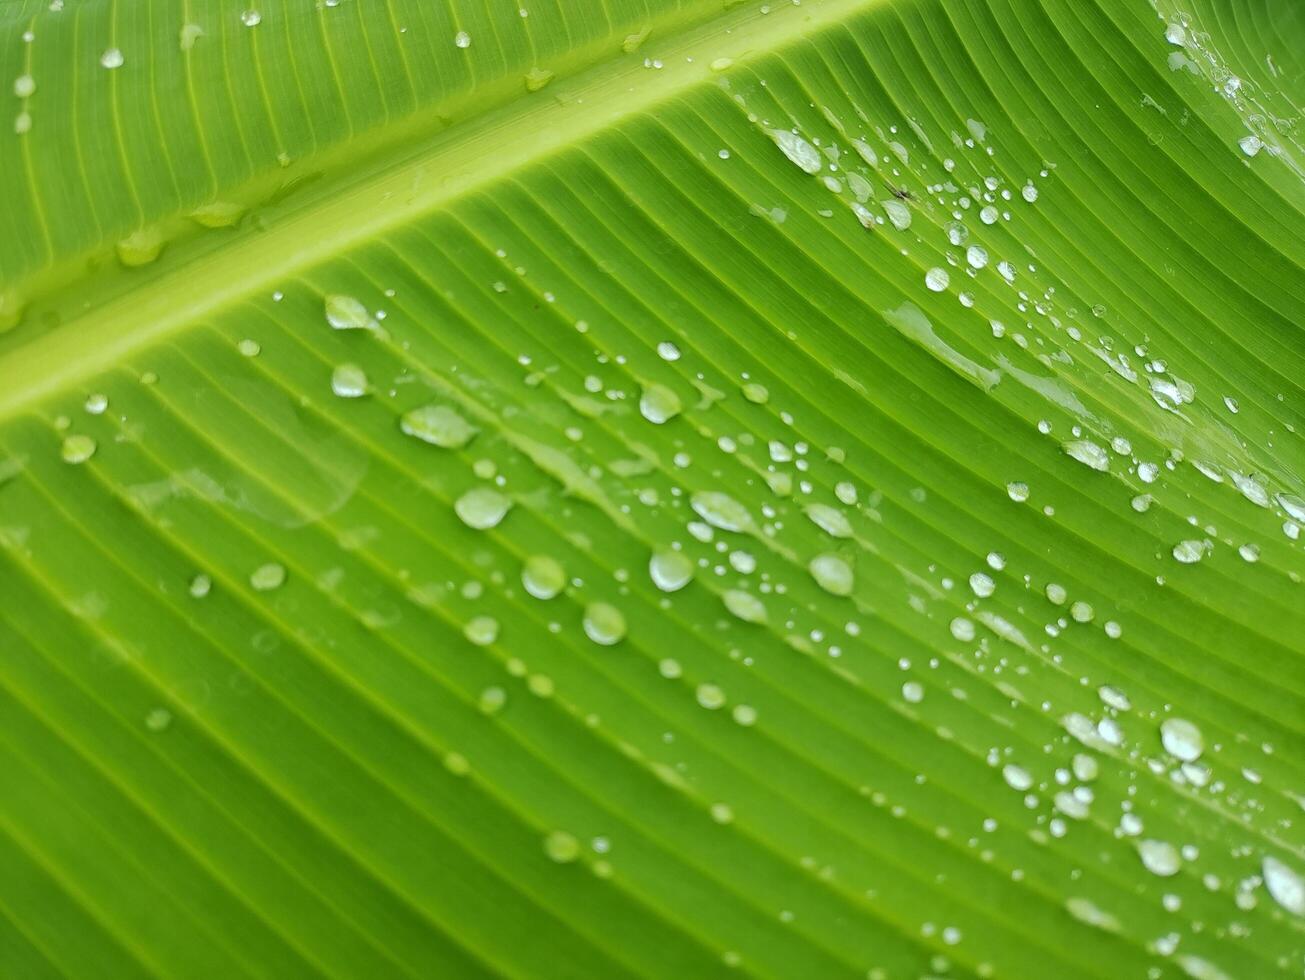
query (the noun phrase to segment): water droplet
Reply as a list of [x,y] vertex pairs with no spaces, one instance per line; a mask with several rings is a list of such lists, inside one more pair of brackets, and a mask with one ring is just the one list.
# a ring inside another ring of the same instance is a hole
[[985,598],[991,596],[995,591],[995,582],[990,576],[982,572],[976,572],[969,576],[969,584],[971,589],[976,596],[980,598]]
[[470,47],[471,43],[471,36],[465,31],[458,31],[455,35],[454,40],[455,46],[461,49],[466,49]]
[[145,719],[145,725],[148,730],[154,732],[160,732],[165,730],[170,727],[173,717],[171,713],[168,709],[161,707],[156,707],[147,713]]
[[340,294],[329,294],[324,297],[324,307],[326,320],[333,329],[342,330],[358,329],[369,330],[377,330],[379,325],[361,301],[352,296]]
[[485,714],[490,715],[497,713],[505,705],[507,698],[506,690],[497,686],[490,686],[482,690],[478,699],[478,706],[480,711]]
[[1028,500],[1029,496],[1029,488],[1027,484],[1022,482],[1010,482],[1006,487],[1009,498],[1013,501],[1018,502],[1024,502]]
[[813,503],[806,508],[806,514],[815,524],[832,537],[842,539],[853,537],[853,531],[850,523],[845,513],[837,508],[825,504]]
[[1066,910],[1076,919],[1085,924],[1110,932],[1120,932],[1121,924],[1117,917],[1110,913],[1103,910],[1090,900],[1082,897],[1070,897],[1066,902]]
[[369,382],[363,369],[355,363],[347,362],[336,366],[333,370],[331,380],[332,391],[336,396],[344,398],[358,398],[366,395],[369,388]]
[[107,69],[115,69],[121,67],[124,63],[124,57],[122,52],[116,48],[109,48],[101,55],[100,62],[101,66]]
[[981,246],[974,245],[967,247],[966,254],[967,263],[971,268],[980,269],[986,267],[989,261],[989,255],[986,249]]
[[138,230],[118,241],[115,248],[120,262],[126,267],[133,268],[149,264],[157,258],[164,244],[161,232],[156,226]]
[[557,863],[570,863],[576,861],[580,856],[582,852],[581,844],[574,835],[564,831],[553,831],[544,838],[544,851],[548,858]]
[[747,383],[742,386],[742,393],[745,399],[754,404],[766,404],[769,399],[769,391],[765,386],[755,383]]
[[650,578],[655,586],[663,592],[675,592],[684,587],[693,579],[694,567],[692,560],[681,552],[669,548],[656,550],[650,558],[649,567]]
[[817,175],[822,168],[823,162],[819,152],[808,142],[800,136],[790,131],[777,129],[769,131],[772,139],[790,161],[808,174]]
[[691,495],[690,502],[692,509],[705,521],[712,526],[725,531],[740,532],[748,531],[754,528],[753,520],[746,507],[725,493],[717,491],[696,491]]
[[1175,757],[1186,762],[1194,761],[1200,757],[1204,749],[1203,735],[1198,727],[1192,722],[1179,718],[1167,718],[1160,725],[1161,740],[1166,751]]
[[1037,201],[1039,194],[1037,187],[1031,182],[1027,182],[1021,190],[1021,195],[1026,202],[1033,203]]
[[1026,769],[1014,764],[1006,764],[1002,770],[1003,779],[1010,787],[1020,792],[1024,792],[1030,789],[1034,783],[1033,777]]
[[283,565],[275,562],[269,562],[258,567],[252,572],[249,579],[251,587],[256,591],[262,592],[275,590],[283,585],[287,576],[286,570]]
[[1266,888],[1273,899],[1285,910],[1297,916],[1305,917],[1305,881],[1299,873],[1281,861],[1271,856],[1265,856],[1262,863],[1263,876]]
[[242,356],[249,357],[257,357],[261,352],[261,346],[255,341],[248,338],[244,338],[237,343],[237,350]]
[[201,573],[195,575],[191,580],[189,584],[188,591],[191,597],[196,598],[204,598],[210,593],[212,584],[209,576]]
[[656,382],[644,387],[639,406],[642,417],[655,424],[663,424],[680,413],[683,407],[680,397],[671,389]]
[[473,644],[479,646],[489,646],[497,640],[499,633],[499,622],[491,616],[481,615],[474,617],[468,621],[464,628],[464,636]]
[[679,360],[681,356],[681,352],[677,345],[668,341],[662,341],[657,346],[657,354],[664,360],[668,362],[674,362]]
[[722,600],[727,610],[739,619],[747,622],[760,624],[767,622],[767,614],[766,609],[762,601],[750,593],[740,589],[731,589],[723,593]]
[[96,451],[97,447],[96,441],[92,437],[81,434],[68,435],[63,441],[61,448],[61,456],[64,461],[71,464],[80,464],[90,459]]
[[457,515],[465,525],[473,529],[482,530],[494,528],[501,522],[513,505],[512,500],[498,491],[485,487],[477,487],[466,492],[455,501],[454,508]]
[[1109,458],[1106,450],[1095,443],[1088,440],[1079,440],[1062,443],[1062,450],[1072,458],[1096,471],[1107,471],[1109,464]]
[[1156,875],[1166,877],[1175,875],[1181,869],[1182,859],[1176,847],[1168,842],[1151,839],[1146,839],[1138,841],[1137,848],[1140,859],[1147,870]]
[[904,700],[915,705],[923,701],[925,693],[923,687],[919,682],[911,681],[903,683],[901,691]]
[[36,83],[32,76],[28,74],[24,74],[15,79],[13,86],[14,95],[20,99],[32,96],[36,90]]
[[430,444],[449,449],[461,449],[475,437],[479,430],[452,408],[444,405],[428,404],[405,413],[400,420],[400,428],[403,433]]
[[1253,134],[1242,137],[1238,142],[1239,146],[1244,154],[1248,157],[1253,157],[1257,155],[1263,147],[1263,141],[1259,136]]
[[974,623],[970,620],[963,617],[954,617],[949,625],[949,630],[953,638],[961,642],[970,642],[976,637],[976,631]]
[[925,283],[928,289],[935,292],[941,292],[947,289],[950,283],[950,275],[946,270],[939,267],[935,267],[928,270],[925,277]]
[[262,20],[262,15],[258,10],[252,9],[248,9],[241,13],[240,18],[243,25],[251,28],[259,25]]
[[695,693],[696,699],[701,706],[709,710],[715,710],[721,708],[726,702],[726,697],[723,691],[719,686],[709,683],[702,683],[697,686]]
[[179,40],[180,50],[184,52],[192,50],[196,41],[204,34],[203,28],[196,24],[188,23],[182,26],[179,33]]
[[902,202],[894,198],[890,198],[882,201],[882,206],[892,225],[899,231],[904,231],[910,227],[912,220],[911,210]]
[[738,704],[732,710],[732,716],[734,721],[741,726],[748,727],[755,725],[758,717],[758,711],[753,707],[746,704]]
[[591,641],[599,645],[608,646],[617,644],[626,636],[627,624],[623,613],[613,605],[599,601],[588,604],[584,610],[583,623],[584,632]]
[[849,596],[854,589],[854,576],[852,566],[843,558],[834,554],[822,554],[812,559],[808,567],[813,578],[820,587],[831,594],[838,596]]
[[446,769],[455,776],[466,776],[470,771],[471,767],[469,761],[461,753],[450,751],[443,756],[443,763]]
[[1201,561],[1206,551],[1210,549],[1209,541],[1190,539],[1186,539],[1181,541],[1173,547],[1172,552],[1174,559],[1183,564],[1192,564]]
[[563,566],[555,559],[546,555],[534,555],[527,558],[523,566],[521,578],[523,586],[530,595],[540,600],[550,600],[560,593],[566,586],[566,576]]
[[528,73],[524,76],[524,81],[525,87],[528,92],[536,92],[544,88],[555,77],[553,71],[536,67],[532,67]]
[[711,62],[709,66],[713,72],[721,72],[726,70],[733,65],[733,60],[728,57],[718,57]]

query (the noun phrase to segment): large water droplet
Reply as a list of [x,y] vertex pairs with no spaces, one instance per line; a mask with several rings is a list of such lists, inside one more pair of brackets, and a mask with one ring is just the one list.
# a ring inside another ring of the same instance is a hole
[[403,432],[424,442],[445,448],[458,449],[468,444],[475,436],[479,430],[453,409],[445,405],[429,404],[406,412],[400,419],[400,427]]
[[1176,847],[1168,842],[1151,839],[1145,839],[1138,842],[1137,849],[1140,859],[1148,871],[1159,876],[1168,877],[1177,874],[1181,867],[1182,862],[1181,857]]
[[331,386],[334,394],[343,398],[359,398],[367,394],[369,386],[367,376],[361,367],[353,363],[344,363],[335,367],[332,373]]
[[66,437],[63,441],[61,448],[61,456],[64,461],[71,464],[80,464],[90,459],[96,451],[97,446],[96,442],[92,437],[81,434],[74,434]]
[[252,588],[256,591],[269,591],[277,589],[285,582],[287,573],[283,565],[275,562],[269,562],[258,567],[251,573],[249,581]]
[[1204,750],[1203,736],[1199,728],[1192,722],[1179,718],[1167,718],[1160,725],[1161,740],[1166,751],[1180,760],[1188,762],[1198,759]]
[[824,504],[814,503],[807,506],[806,511],[807,516],[821,529],[834,538],[850,538],[854,534],[851,525],[843,510]]
[[721,530],[740,532],[753,529],[753,520],[746,507],[725,493],[717,491],[697,491],[692,494],[690,501],[692,509],[707,523]]
[[1265,856],[1262,863],[1262,870],[1266,888],[1273,899],[1284,909],[1297,916],[1305,917],[1305,879],[1293,869],[1281,861],[1271,856]]
[[775,129],[769,132],[777,145],[788,159],[808,174],[817,175],[822,168],[823,162],[819,153],[809,142],[791,131]]
[[1075,441],[1069,441],[1062,444],[1063,451],[1072,458],[1096,471],[1107,471],[1109,464],[1109,458],[1106,450],[1098,444],[1088,440],[1079,440]]
[[378,324],[361,301],[352,296],[340,294],[327,294],[324,299],[325,316],[328,323],[332,328],[339,330],[361,329],[374,330],[378,329]]
[[736,589],[725,591],[722,600],[728,611],[738,618],[747,622],[756,623],[765,623],[767,619],[766,608],[760,599],[748,592]]
[[609,603],[598,601],[587,604],[584,611],[583,626],[586,636],[594,643],[605,646],[610,646],[618,643],[626,636],[627,626],[623,613],[617,608]]
[[655,424],[663,424],[680,413],[683,407],[680,397],[671,389],[661,384],[653,383],[644,387],[640,402],[640,411],[644,418]]
[[523,567],[521,577],[523,586],[530,595],[541,600],[550,600],[560,593],[566,586],[566,577],[564,567],[555,559],[546,555],[534,555],[527,558]]
[[813,578],[823,590],[837,596],[849,596],[854,588],[854,576],[852,566],[841,556],[833,554],[821,554],[812,559],[808,567]]
[[694,567],[692,560],[681,552],[668,548],[655,551],[650,558],[649,567],[650,578],[655,586],[663,592],[675,592],[684,587],[693,579]]
[[455,501],[454,508],[457,515],[468,527],[479,530],[489,529],[497,526],[512,507],[511,499],[491,488],[477,487],[466,492]]

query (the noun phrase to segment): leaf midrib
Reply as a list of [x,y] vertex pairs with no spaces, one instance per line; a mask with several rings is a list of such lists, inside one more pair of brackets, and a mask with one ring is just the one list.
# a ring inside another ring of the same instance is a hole
[[[139,282],[127,290],[109,274],[92,274],[77,292],[77,314],[58,326],[0,353],[0,421],[108,368],[134,350],[159,342],[205,316],[252,293],[271,288],[296,273],[431,212],[507,174],[555,154],[610,126],[721,76],[711,66],[718,58],[738,63],[776,49],[832,25],[883,0],[810,0],[802,6],[784,6],[767,13],[753,6],[730,11],[647,46],[646,60],[616,55],[569,78],[452,127],[432,139],[408,122],[399,126],[412,135],[361,175],[342,169],[281,212],[261,212],[215,246],[210,232],[178,247],[167,263],[139,270]],[[340,156],[350,143],[323,154]],[[661,68],[645,67],[648,59],[657,59]]]

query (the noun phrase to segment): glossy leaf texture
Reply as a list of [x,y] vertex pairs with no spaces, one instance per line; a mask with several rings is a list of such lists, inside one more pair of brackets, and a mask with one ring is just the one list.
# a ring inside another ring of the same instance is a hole
[[1245,977],[1298,976],[1305,965],[1305,613],[1301,527],[1305,522],[1305,8],[1291,0],[810,0],[798,4],[685,0],[319,0],[10,0],[0,18],[0,659],[0,973],[7,977]]

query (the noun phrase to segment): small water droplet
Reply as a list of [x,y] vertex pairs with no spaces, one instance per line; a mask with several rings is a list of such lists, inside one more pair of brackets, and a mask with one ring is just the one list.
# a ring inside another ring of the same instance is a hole
[[283,585],[287,576],[286,570],[283,565],[275,562],[269,562],[258,567],[251,573],[249,581],[252,588],[256,591],[262,592],[275,590]]
[[723,603],[728,611],[738,618],[746,622],[761,624],[767,622],[767,613],[764,603],[751,593],[737,589],[731,589],[723,593],[722,598]]
[[560,593],[566,586],[566,576],[563,566],[555,559],[546,555],[534,555],[527,558],[523,566],[521,577],[523,586],[530,595],[540,600],[550,600]]
[[658,425],[663,424],[680,413],[683,407],[681,400],[676,392],[664,385],[656,383],[644,386],[639,405],[642,416],[650,422]]
[[471,43],[471,38],[468,32],[464,31],[458,31],[454,37],[455,46],[461,49],[466,49],[470,47]]
[[950,283],[950,276],[946,269],[935,267],[928,270],[925,277],[925,283],[928,289],[935,292],[941,292],[947,289]]
[[836,596],[847,596],[852,593],[854,586],[854,575],[852,567],[846,559],[834,554],[822,554],[812,559],[808,567],[813,578],[819,587]]
[[1153,874],[1163,877],[1168,877],[1177,874],[1181,867],[1182,859],[1176,847],[1168,842],[1145,838],[1137,843],[1137,850],[1144,867]]
[[101,66],[107,69],[115,69],[121,67],[124,63],[124,57],[122,52],[117,48],[109,48],[101,55],[100,62]]
[[335,395],[342,398],[358,398],[366,395],[369,388],[369,382],[363,369],[355,363],[346,362],[335,367],[332,372],[331,383],[332,390]]
[[262,21],[262,15],[258,10],[252,9],[248,9],[241,13],[240,18],[243,25],[251,28],[259,25]]
[[341,294],[329,294],[324,297],[324,307],[326,320],[333,329],[342,330],[358,329],[377,330],[379,325],[362,302],[355,297]]
[[1079,440],[1075,441],[1069,441],[1062,444],[1063,451],[1072,458],[1096,471],[1106,471],[1109,466],[1109,460],[1107,452],[1104,448],[1089,440]]
[[90,459],[96,451],[97,447],[96,441],[92,437],[81,434],[74,434],[66,437],[63,441],[61,448],[61,456],[64,461],[71,464],[80,464]]
[[477,646],[489,646],[497,640],[499,633],[499,622],[491,616],[481,615],[473,618],[467,622],[464,628],[464,635],[468,641]]
[[252,358],[258,356],[261,352],[261,347],[256,341],[246,338],[239,341],[237,345],[238,352],[243,356]]
[[1305,917],[1305,881],[1300,874],[1283,862],[1271,856],[1264,856],[1262,864],[1262,869],[1265,885],[1270,895],[1283,909],[1297,916]]
[[654,585],[663,592],[675,592],[685,587],[693,579],[694,569],[693,561],[681,552],[668,548],[655,551],[649,560],[649,574]]
[[461,449],[475,437],[479,430],[451,407],[437,404],[428,404],[409,411],[400,418],[400,428],[403,433],[430,444],[449,449]]
[[1160,725],[1161,742],[1167,752],[1182,761],[1191,762],[1199,758],[1204,750],[1204,740],[1200,729],[1192,722],[1179,718],[1167,718]]
[[13,91],[15,96],[21,99],[30,97],[36,92],[36,82],[30,74],[25,74],[16,78],[13,85]]
[[502,521],[513,505],[511,499],[498,491],[485,487],[476,487],[466,492],[455,501],[454,508],[457,515],[467,527],[477,530],[487,530],[495,527]]
[[617,644],[627,635],[627,624],[623,613],[613,605],[605,602],[598,601],[590,603],[585,607],[583,619],[584,632],[591,641],[602,646],[609,646]]

